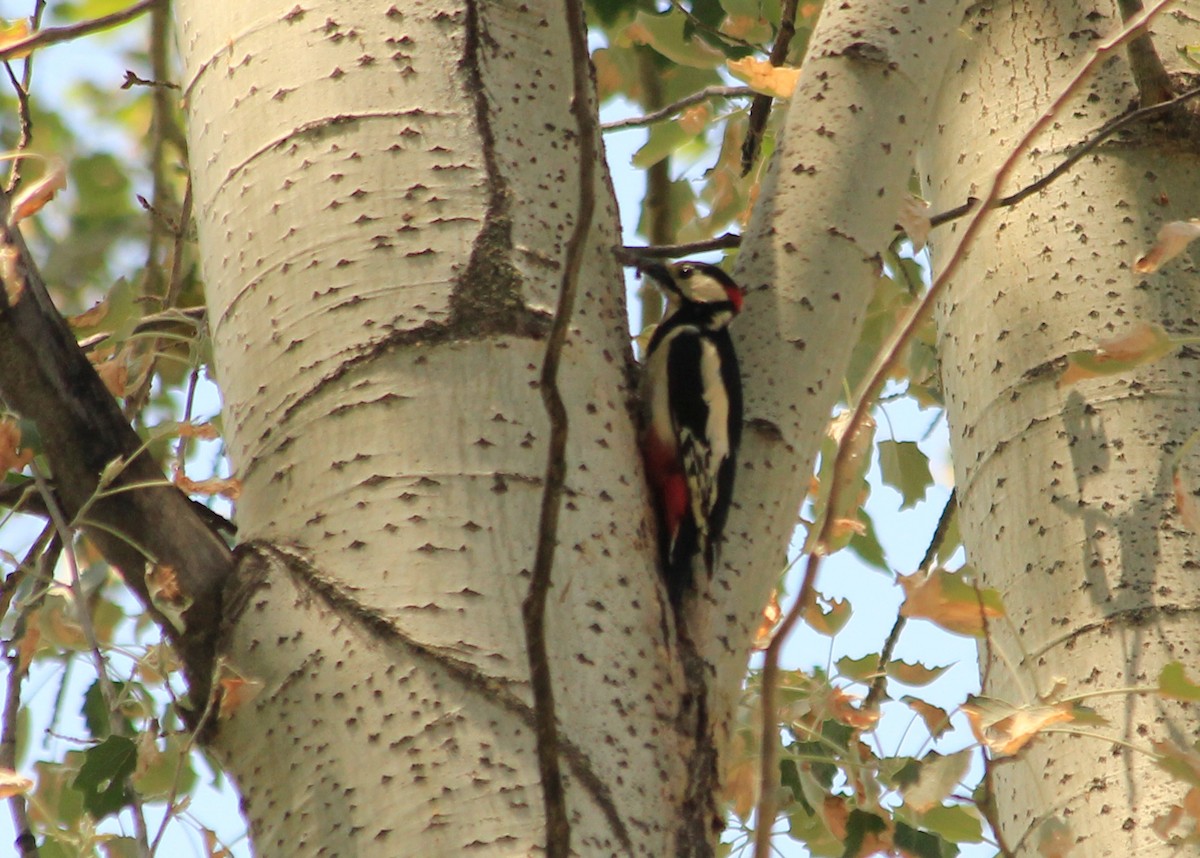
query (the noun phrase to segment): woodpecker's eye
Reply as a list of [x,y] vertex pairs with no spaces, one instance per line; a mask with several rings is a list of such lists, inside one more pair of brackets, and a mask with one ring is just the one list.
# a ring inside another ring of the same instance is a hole
[[678,267],[677,272],[678,276],[682,279],[688,279],[694,274],[694,270],[691,266],[686,265]]

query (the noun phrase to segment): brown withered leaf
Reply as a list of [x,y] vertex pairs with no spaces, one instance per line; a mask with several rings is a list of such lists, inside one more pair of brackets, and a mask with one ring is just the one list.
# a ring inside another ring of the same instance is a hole
[[15,420],[7,419],[0,419],[0,472],[13,471],[19,471],[29,464],[33,458],[33,452],[30,448],[21,449],[21,433],[19,424]]
[[778,624],[782,616],[782,612],[778,597],[778,589],[773,589],[769,598],[760,615],[760,625],[756,631],[753,646],[755,650],[764,650],[770,643],[775,628]]
[[1165,224],[1158,232],[1155,243],[1147,253],[1135,262],[1134,269],[1139,273],[1153,273],[1184,250],[1190,242],[1200,236],[1200,220],[1192,219],[1186,221],[1175,221]]
[[908,618],[921,618],[930,620],[948,631],[971,636],[981,636],[985,633],[987,622],[1004,615],[999,595],[995,590],[973,587],[959,574],[939,568],[926,575],[918,574],[902,576],[898,579],[906,598],[901,607],[901,615]]
[[235,478],[214,478],[198,481],[192,480],[181,472],[176,472],[174,479],[175,485],[187,494],[218,495],[225,497],[231,500],[237,500],[240,495],[241,487],[241,481]]
[[20,775],[10,769],[0,769],[0,800],[7,799],[17,795],[22,795],[30,792],[34,783],[30,778]]

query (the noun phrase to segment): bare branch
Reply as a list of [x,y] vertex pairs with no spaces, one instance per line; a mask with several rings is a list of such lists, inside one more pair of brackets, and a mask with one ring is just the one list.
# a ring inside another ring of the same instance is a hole
[[[878,669],[862,705],[864,710],[869,710],[877,706],[886,686],[886,665],[890,661],[899,637],[906,623],[906,617],[898,614],[893,626],[885,642],[878,661]],[[947,500],[924,556],[918,567],[919,571],[926,572],[940,553],[957,511],[957,490],[954,489]]]
[[599,132],[590,97],[591,85],[586,29],[581,2],[565,0],[565,17],[570,41],[573,78],[571,111],[577,126],[579,198],[575,224],[567,243],[557,308],[547,341],[539,386],[550,424],[546,472],[539,522],[536,556],[528,593],[522,608],[536,721],[536,745],[546,827],[545,851],[548,858],[569,858],[571,833],[560,767],[558,729],[545,633],[545,613],[558,537],[558,522],[566,476],[566,446],[568,434],[568,417],[558,385],[558,372],[574,306],[579,276],[595,207],[595,165]]
[[[1174,90],[1167,72],[1148,32],[1142,32],[1129,41],[1127,48],[1131,72],[1139,92],[1139,102],[1142,107],[1150,107],[1171,100]],[[1127,22],[1143,10],[1143,3],[1139,0],[1116,0],[1123,20]]]
[[624,265],[633,266],[646,259],[677,258],[694,254],[738,247],[741,243],[742,238],[740,234],[726,233],[721,236],[701,241],[671,245],[639,246],[625,246],[615,251],[618,258]]
[[751,88],[743,86],[710,86],[689,95],[677,101],[638,117],[634,117],[601,124],[600,129],[605,132],[617,131],[649,125],[668,118],[695,104],[716,98],[741,98],[753,96],[754,92]]
[[10,60],[30,51],[53,44],[69,41],[125,23],[143,14],[163,2],[165,0],[143,0],[125,9],[108,15],[66,26],[47,28],[36,32],[24,39],[10,43],[0,50],[0,60],[5,61]]
[[[765,127],[770,115],[773,100],[771,96],[759,94],[755,97],[750,110],[749,125],[742,149],[742,172],[745,176],[750,172],[756,159]],[[777,67],[783,64],[795,34],[795,23],[798,7],[798,0],[785,0],[781,15],[780,29],[768,59],[772,65]]]
[[[1018,191],[999,199],[994,205],[998,208],[1016,205],[1031,195],[1045,188],[1106,139],[1128,125],[1169,112],[1176,107],[1200,95],[1199,86],[1165,102],[1137,109],[1114,119],[1104,125],[1090,138],[1083,143],[1046,175]],[[935,227],[962,217],[979,204],[978,199],[972,199],[959,206],[936,215],[930,219],[931,225]]]
[[[0,226],[0,245],[14,260],[13,275],[21,289],[0,290],[0,396],[12,409],[37,423],[45,456],[55,480],[56,497],[69,521],[86,505],[90,505],[86,529],[106,558],[115,565],[180,653],[196,700],[206,699],[222,589],[233,563],[227,544],[200,517],[189,498],[163,480],[162,472],[99,378],[51,300],[18,230]],[[189,604],[181,630],[153,605],[145,579],[147,560],[143,550],[156,562],[171,567]],[[117,461],[122,465],[103,498],[95,496],[102,473]],[[8,200],[0,194],[0,208],[7,210]]]

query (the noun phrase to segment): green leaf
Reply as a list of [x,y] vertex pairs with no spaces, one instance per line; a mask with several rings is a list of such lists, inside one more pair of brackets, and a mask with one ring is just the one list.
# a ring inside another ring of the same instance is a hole
[[977,843],[983,841],[983,831],[978,809],[974,806],[954,805],[939,805],[921,815],[921,822],[923,827],[938,834],[947,840],[957,843]]
[[879,664],[879,658],[877,654],[869,654],[857,659],[845,656],[837,660],[836,665],[839,673],[845,677],[860,682],[869,682],[874,679],[878,672]]
[[886,573],[892,573],[886,559],[885,551],[878,537],[871,516],[862,508],[857,512],[864,529],[862,533],[854,533],[851,537],[847,547],[853,552],[866,564]]
[[642,169],[646,169],[662,160],[693,139],[695,135],[684,130],[678,122],[658,123],[651,129],[648,140],[634,155],[632,159],[633,166]]
[[931,667],[918,663],[909,663],[902,660],[892,660],[885,665],[888,676],[910,686],[924,686],[939,678],[951,665],[936,667]]
[[143,766],[134,779],[134,785],[139,795],[151,800],[161,799],[165,800],[174,789],[181,795],[185,795],[191,792],[197,781],[197,776],[191,762],[191,755],[186,753],[190,740],[189,733],[175,733],[167,737],[162,753],[153,755],[148,766],[143,760]]
[[137,751],[134,742],[126,737],[113,735],[100,744],[93,747],[84,752],[84,762],[72,786],[83,795],[84,808],[97,819],[116,813],[123,807],[131,803],[132,795],[125,781],[136,769]]
[[[104,739],[112,734],[112,725],[110,719],[110,711],[104,698],[100,681],[95,680],[84,695],[84,701],[81,712],[90,735],[97,739]],[[121,721],[121,733],[133,733],[133,723],[118,712],[112,715]],[[123,682],[116,681],[111,684],[119,699],[124,693],[126,686]]]
[[936,752],[931,752],[921,759],[917,782],[903,789],[905,804],[921,814],[939,805],[951,794],[968,770],[973,750],[968,749],[949,755],[942,755]]
[[888,826],[886,821],[878,815],[856,808],[848,814],[844,855],[858,855],[862,853],[862,849],[868,836],[881,834],[887,830]]
[[639,13],[630,29],[635,33],[635,41],[643,41],[664,56],[680,65],[704,69],[715,69],[726,61],[724,54],[701,41],[691,38],[688,34],[691,28],[688,16],[676,7],[664,14]]
[[1187,678],[1182,663],[1175,661],[1164,666],[1159,675],[1158,685],[1160,695],[1166,698],[1185,701],[1200,702],[1200,687]]
[[82,753],[68,753],[67,764],[55,762],[40,761],[34,764],[36,785],[33,800],[30,804],[30,813],[34,822],[44,825],[73,827],[83,815],[83,804],[81,794],[70,786],[78,772],[78,767],[82,762]]
[[951,843],[947,842],[937,835],[911,827],[902,822],[897,822],[893,836],[894,845],[903,851],[905,855],[910,855],[916,858],[952,858],[959,854],[959,849]]
[[901,509],[908,509],[914,507],[918,501],[923,500],[927,490],[933,483],[928,457],[922,452],[916,442],[883,440],[877,446],[883,482],[900,491],[903,497]]

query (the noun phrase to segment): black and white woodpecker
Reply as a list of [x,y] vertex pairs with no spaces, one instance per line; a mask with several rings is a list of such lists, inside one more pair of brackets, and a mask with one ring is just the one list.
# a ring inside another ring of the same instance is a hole
[[711,578],[731,501],[742,422],[742,391],[739,367],[727,326],[743,307],[743,292],[725,272],[711,264],[687,261],[668,265],[642,264],[641,271],[655,280],[667,299],[667,308],[651,339],[643,363],[641,390],[642,425],[641,446],[658,520],[661,563],[672,603],[678,605],[702,568]]

